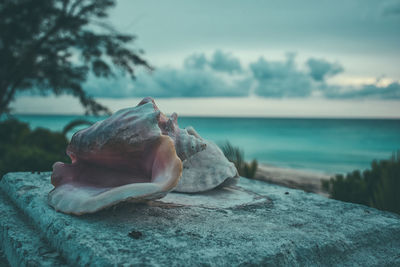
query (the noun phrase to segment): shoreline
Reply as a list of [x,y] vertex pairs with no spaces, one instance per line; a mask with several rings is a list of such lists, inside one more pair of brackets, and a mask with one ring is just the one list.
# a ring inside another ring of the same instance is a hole
[[328,180],[335,175],[333,174],[327,174],[318,172],[303,170],[294,169],[279,167],[263,164],[259,164],[257,171],[253,179],[260,180],[266,182],[283,186],[296,189],[300,189],[305,191],[314,193],[327,197],[330,195],[322,188],[322,181]]

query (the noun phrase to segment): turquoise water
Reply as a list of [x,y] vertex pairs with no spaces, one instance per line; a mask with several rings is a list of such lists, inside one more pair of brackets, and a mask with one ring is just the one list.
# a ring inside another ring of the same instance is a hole
[[[229,140],[233,144],[243,149],[248,160],[255,158],[260,162],[277,166],[320,171],[330,173],[339,173],[368,168],[372,159],[385,159],[391,156],[393,151],[400,149],[400,120],[364,119],[298,119],[264,118],[212,118],[180,117],[178,120],[180,127],[192,126],[204,137],[219,143]],[[73,119],[82,118],[82,116],[36,115],[15,115],[18,119],[30,123],[32,128],[43,127],[53,130],[62,130],[65,125]],[[104,118],[100,117],[84,117],[89,120],[96,121]]]

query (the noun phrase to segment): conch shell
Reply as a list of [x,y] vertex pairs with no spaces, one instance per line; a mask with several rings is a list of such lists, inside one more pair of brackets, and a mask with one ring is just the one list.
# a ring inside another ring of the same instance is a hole
[[[67,153],[71,159],[71,164],[58,162],[53,165],[52,184],[56,187],[49,193],[48,200],[49,204],[57,210],[65,213],[80,214],[95,212],[123,201],[140,201],[161,198],[174,189],[181,192],[199,192],[208,190],[220,185],[237,181],[238,176],[234,165],[228,161],[216,145],[201,138],[192,128],[180,129],[177,123],[177,117],[175,113],[169,118],[162,113],[155,104],[153,99],[148,97],[143,99],[136,107],[120,110],[110,117],[74,134],[67,149]],[[181,183],[177,184],[182,176]]]
[[144,100],[137,107],[130,109],[124,109],[117,112],[107,119],[97,123],[88,128],[78,132],[74,135],[67,149],[67,153],[72,161],[72,165],[59,162],[54,164],[51,180],[55,188],[49,193],[48,200],[49,204],[59,211],[76,214],[91,213],[123,201],[161,198],[176,186],[182,173],[182,164],[176,153],[173,140],[168,135],[163,135],[159,126],[165,118],[152,101]]

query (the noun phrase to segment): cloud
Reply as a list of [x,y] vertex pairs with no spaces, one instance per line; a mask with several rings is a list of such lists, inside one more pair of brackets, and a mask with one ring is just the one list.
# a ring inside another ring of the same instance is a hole
[[134,94],[133,89],[133,85],[135,81],[130,78],[126,76],[118,76],[114,78],[104,79],[106,78],[97,78],[91,75],[90,75],[87,81],[83,86],[84,90],[91,96],[96,97],[113,98],[117,98],[132,97]]
[[218,71],[226,72],[231,73],[237,73],[241,72],[242,69],[240,61],[229,53],[225,53],[220,50],[217,50],[213,55],[212,59],[209,63],[210,67],[215,70]]
[[390,2],[385,4],[382,10],[382,15],[387,16],[400,16],[400,1],[392,1]]
[[262,97],[275,98],[306,97],[314,95],[323,96],[327,98],[347,98],[400,99],[400,87],[397,81],[384,87],[378,86],[379,82],[359,87],[332,85],[327,82],[328,78],[343,72],[343,67],[338,63],[332,63],[323,59],[310,58],[305,64],[305,68],[299,68],[296,63],[294,54],[288,54],[285,60],[273,61],[261,57],[244,68],[239,59],[230,54],[218,50],[209,57],[202,53],[193,54],[184,59],[183,68],[159,67],[153,73],[139,72],[135,81],[125,76],[120,76],[116,79],[97,79],[90,77],[84,88],[93,97],[118,98],[138,97],[151,96],[160,98],[177,97],[234,97],[247,96],[251,94]]
[[359,98],[366,99],[384,99],[388,100],[393,99],[400,99],[400,82],[393,82],[386,86],[378,86],[375,84],[368,84],[364,85],[360,88],[345,88],[348,90],[343,91],[344,88],[337,87],[332,89],[325,92],[325,96],[329,98],[352,99]]
[[184,68],[189,69],[197,69],[201,70],[205,68],[208,63],[208,62],[205,55],[203,53],[199,54],[196,53],[187,57],[184,61]]
[[306,73],[297,69],[294,60],[294,55],[288,55],[286,61],[268,61],[261,57],[255,62],[249,65],[257,84],[254,92],[258,95],[268,97],[302,97],[309,96],[314,88],[313,82],[310,76]]
[[212,55],[211,59],[207,59],[204,53],[198,53],[188,56],[184,61],[184,67],[188,69],[193,69],[202,70],[206,69],[213,70],[220,72],[225,72],[230,74],[235,73],[240,73],[242,70],[241,64],[239,59],[235,57],[230,53],[227,53],[220,50],[216,50]]
[[137,79],[133,80],[128,77],[119,77],[116,79],[90,79],[85,85],[85,90],[91,95],[95,97],[123,98],[126,97],[142,97],[146,96],[161,97],[227,97],[248,96],[251,81],[245,77],[239,79],[229,76],[230,79],[211,70],[202,69],[196,62],[190,68],[176,69],[178,68],[164,67],[158,68],[152,73],[139,73]]
[[203,53],[192,54],[184,59],[183,68],[159,67],[152,74],[148,73],[142,72],[137,75],[137,80],[134,81],[127,77],[120,76],[116,79],[96,79],[91,76],[89,80],[85,85],[85,89],[91,95],[97,97],[107,97],[114,98],[151,96],[158,97],[229,97],[248,96],[252,81],[247,76],[238,77],[242,69],[240,61],[231,54],[216,50],[210,59]]
[[325,80],[326,77],[336,75],[344,71],[343,67],[340,64],[336,63],[331,63],[325,60],[321,59],[317,59],[311,58],[306,63],[310,70],[310,74],[313,79],[317,81],[321,81]]
[[142,96],[153,95],[159,97],[214,97],[227,96],[231,97],[236,96],[247,96],[249,91],[249,85],[247,79],[241,79],[234,82],[230,82],[225,78],[210,70],[194,69],[184,69],[160,68],[151,75],[140,76],[134,86],[134,93],[138,96]]

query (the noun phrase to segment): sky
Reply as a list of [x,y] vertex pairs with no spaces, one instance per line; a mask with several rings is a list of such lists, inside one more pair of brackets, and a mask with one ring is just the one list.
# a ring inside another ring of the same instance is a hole
[[[151,96],[167,108],[167,112],[180,111],[181,115],[283,117],[400,117],[400,0],[340,0],[334,1],[316,0],[298,1],[294,0],[268,1],[251,0],[247,1],[224,0],[216,1],[185,1],[181,0],[159,1],[118,0],[116,6],[110,13],[109,21],[121,31],[137,35],[133,48],[145,50],[144,56],[155,69],[152,73],[138,68],[136,81],[122,75],[113,80],[103,80],[90,77],[84,87],[88,93],[115,110],[129,105],[133,106],[140,97]],[[53,106],[54,97],[43,98],[22,96],[14,104],[15,111],[21,113],[78,113],[82,110],[73,98],[65,96],[57,99],[65,105]]]

